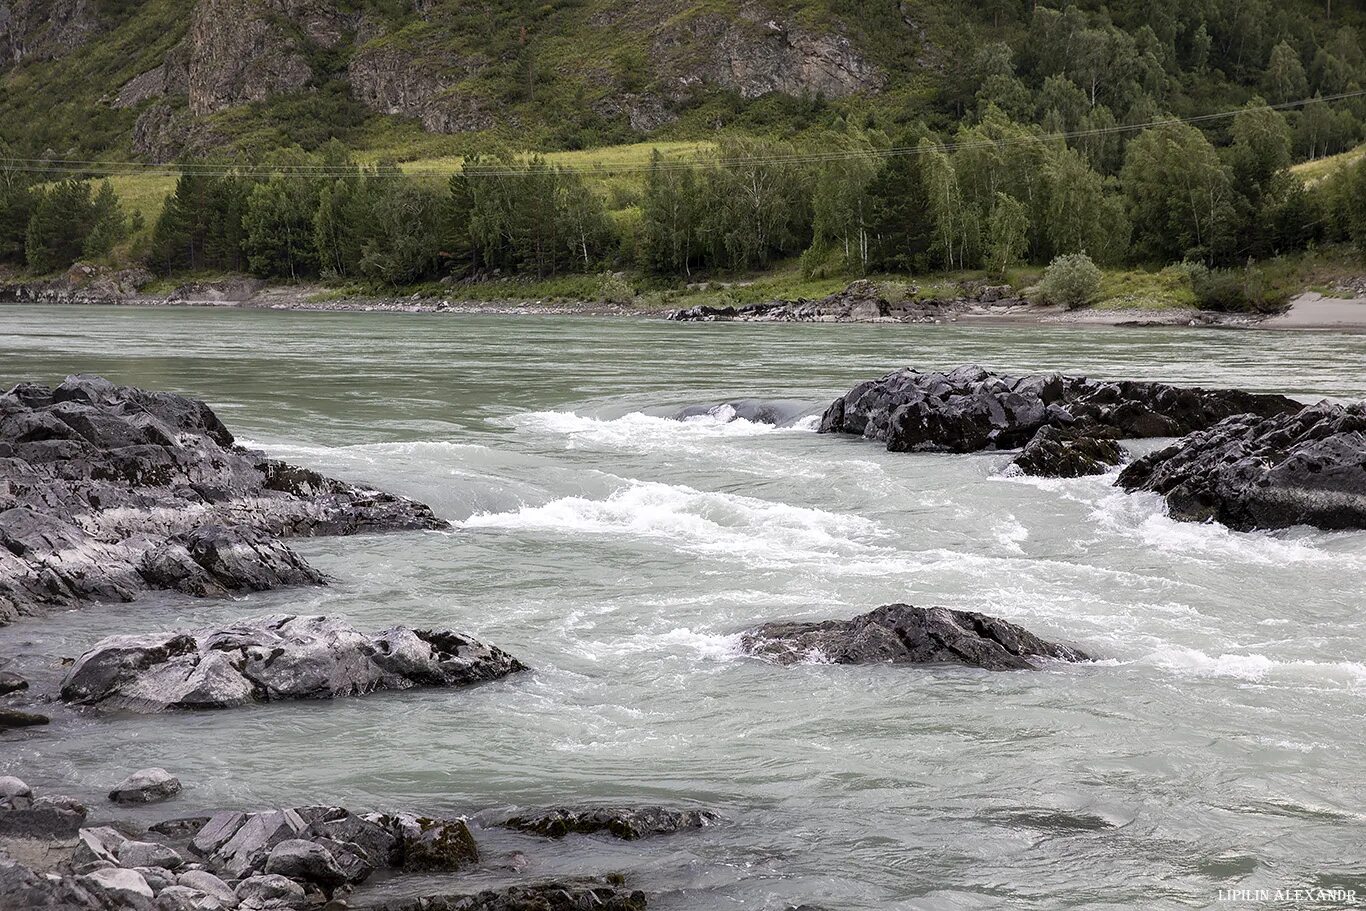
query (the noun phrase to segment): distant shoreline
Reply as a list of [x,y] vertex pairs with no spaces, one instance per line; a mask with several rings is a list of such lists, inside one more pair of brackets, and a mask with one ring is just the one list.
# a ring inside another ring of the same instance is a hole
[[[0,305],[100,306],[151,308],[209,308],[300,312],[611,317],[662,321],[677,308],[570,299],[533,300],[475,300],[361,296],[330,299],[309,299],[317,292],[293,287],[267,287],[239,297],[219,296],[198,297],[94,294],[78,291],[49,291],[22,298],[14,286],[0,287]],[[711,322],[762,323],[822,323],[913,326],[926,325],[1030,326],[1072,328],[1189,328],[1338,331],[1366,334],[1366,298],[1331,298],[1307,291],[1295,298],[1289,311],[1271,316],[1181,309],[1084,309],[1068,311],[1055,307],[1016,304],[1012,306],[976,305],[944,310],[941,317],[902,320],[894,319],[782,320],[742,318],[707,320]]]

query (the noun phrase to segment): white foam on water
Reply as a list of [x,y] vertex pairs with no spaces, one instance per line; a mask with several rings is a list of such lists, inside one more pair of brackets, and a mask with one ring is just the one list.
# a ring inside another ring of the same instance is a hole
[[867,552],[875,546],[868,540],[882,533],[877,524],[867,519],[727,493],[706,492],[683,486],[652,482],[637,482],[618,490],[606,498],[564,497],[539,506],[529,506],[510,512],[476,514],[460,524],[468,528],[570,533],[576,535],[607,535],[655,541],[703,555],[739,558],[753,565],[782,566],[812,562],[829,563],[840,557]]
[[737,417],[732,406],[722,405],[712,412],[675,419],[634,412],[612,419],[595,418],[565,411],[532,412],[507,418],[507,423],[518,429],[568,437],[571,449],[581,446],[638,451],[651,451],[661,448],[672,448],[682,444],[813,431],[820,418],[804,419],[795,426],[781,427]]
[[1013,553],[1024,555],[1023,543],[1029,538],[1029,530],[1013,515],[1007,514],[1001,521],[997,522],[993,530],[996,538],[1003,548]]
[[1327,684],[1352,688],[1366,687],[1366,664],[1352,661],[1322,661],[1303,659],[1274,659],[1259,653],[1241,654],[1229,653],[1212,655],[1198,649],[1178,646],[1167,646],[1132,663],[1186,676],[1235,678],[1249,681],[1266,682]]
[[1221,524],[1185,522],[1173,519],[1167,514],[1164,503],[1158,495],[1149,493],[1132,494],[1114,491],[1097,502],[1091,516],[1103,530],[1134,540],[1143,546],[1172,555],[1209,562],[1229,561],[1265,565],[1281,565],[1287,563],[1320,563],[1351,559],[1342,554],[1334,554],[1316,546],[1311,538],[1297,540],[1280,533],[1235,531]]
[[238,443],[246,448],[261,450],[274,457],[312,458],[317,459],[357,461],[375,464],[385,464],[396,458],[400,459],[417,457],[438,460],[467,455],[472,452],[489,452],[489,447],[478,444],[436,440],[428,440],[324,446],[283,443],[238,439]]

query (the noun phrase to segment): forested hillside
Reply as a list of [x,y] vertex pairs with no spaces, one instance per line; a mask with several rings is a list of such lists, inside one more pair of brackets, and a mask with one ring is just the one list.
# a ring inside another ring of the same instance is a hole
[[[0,260],[46,272],[82,257],[134,257],[164,272],[209,269],[406,284],[449,276],[595,274],[613,269],[667,277],[754,269],[799,256],[806,276],[977,269],[997,273],[1079,252],[1102,265],[1192,263],[1216,269],[1366,237],[1361,166],[1330,169],[1306,182],[1289,167],[1356,147],[1366,121],[1366,13],[1360,0],[1162,0],[1044,4],[1029,0],[831,0],[729,4],[675,0],[561,0],[545,3],[439,0],[0,0]],[[685,140],[701,155],[631,161],[595,171],[557,166],[527,153]],[[199,162],[161,211],[172,171],[138,172],[136,163]],[[116,172],[143,212],[83,179]]]

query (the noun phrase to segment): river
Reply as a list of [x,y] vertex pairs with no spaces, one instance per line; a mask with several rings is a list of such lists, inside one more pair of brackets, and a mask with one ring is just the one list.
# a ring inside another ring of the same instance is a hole
[[[1305,400],[1366,398],[1366,336],[1298,333],[936,326],[702,325],[619,319],[5,306],[0,309],[0,386],[82,372],[206,398],[240,440],[297,463],[422,499],[455,525],[452,531],[301,541],[295,547],[336,583],[215,602],[168,596],[54,614],[0,629],[0,648],[43,682],[99,637],[283,611],[341,614],[367,630],[395,624],[453,626],[510,650],[535,671],[469,691],[424,691],[161,718],[60,716],[51,727],[0,739],[0,773],[93,800],[136,767],[164,765],[187,784],[180,809],[336,803],[351,807],[472,813],[507,806],[646,801],[715,808],[726,822],[703,831],[627,844],[578,837],[552,844],[492,829],[475,832],[489,857],[524,851],[529,875],[623,870],[659,909],[779,909],[806,902],[839,910],[1225,907],[1218,890],[1343,886],[1366,900],[1366,533],[1241,533],[1170,521],[1155,496],[1118,493],[1110,477],[1059,481],[1002,478],[1005,455],[890,454],[872,443],[738,421],[665,419],[679,406],[740,396],[787,399],[811,415],[855,383],[903,365],[1072,371],[1283,392]],[[982,610],[1101,657],[1096,663],[1009,674],[950,668],[771,666],[737,654],[737,630],[772,619],[845,617],[894,601]],[[472,885],[507,875],[493,868],[466,878]]]

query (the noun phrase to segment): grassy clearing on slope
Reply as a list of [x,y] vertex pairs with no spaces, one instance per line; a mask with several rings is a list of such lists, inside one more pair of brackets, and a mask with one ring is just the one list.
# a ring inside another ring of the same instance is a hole
[[1334,155],[1300,163],[1292,166],[1291,171],[1299,176],[1307,184],[1311,185],[1334,173],[1340,169],[1348,166],[1366,157],[1366,143],[1354,149]]

